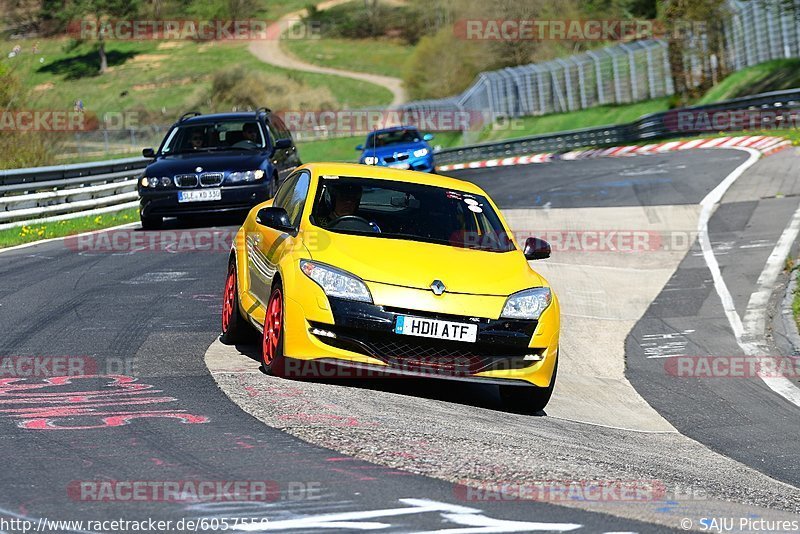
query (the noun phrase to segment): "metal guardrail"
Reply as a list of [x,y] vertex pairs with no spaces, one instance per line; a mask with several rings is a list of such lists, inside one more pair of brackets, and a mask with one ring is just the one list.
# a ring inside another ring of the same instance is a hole
[[[437,165],[460,163],[488,159],[493,159],[546,152],[564,152],[576,149],[609,146],[617,144],[640,143],[659,138],[683,137],[716,131],[693,128],[679,128],[678,121],[680,113],[726,111],[790,111],[800,109],[800,88],[759,94],[711,104],[682,108],[646,115],[631,123],[596,127],[577,130],[518,138],[440,150],[435,155]],[[773,120],[781,121],[780,115],[774,118],[766,114],[754,117],[760,121],[753,129],[766,129],[775,127]]]
[[76,217],[117,211],[137,206],[136,180],[150,160],[139,158],[128,158],[115,160],[79,164],[7,170],[0,171],[0,229],[20,226],[34,222],[47,222],[71,219]]

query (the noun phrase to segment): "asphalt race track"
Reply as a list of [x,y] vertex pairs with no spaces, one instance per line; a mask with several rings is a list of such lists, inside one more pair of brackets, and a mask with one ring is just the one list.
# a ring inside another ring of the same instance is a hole
[[[195,530],[177,522],[205,518],[258,520],[228,531],[348,532],[371,529],[386,532],[668,532],[712,516],[796,519],[800,509],[799,409],[756,378],[730,380],[675,377],[665,371],[663,355],[732,355],[741,353],[694,234],[684,247],[649,247],[634,254],[566,249],[535,265],[559,291],[564,313],[563,366],[547,416],[524,416],[503,411],[492,387],[418,380],[296,382],[264,376],[253,358],[254,347],[225,347],[217,342],[228,241],[237,221],[214,221],[215,226],[169,227],[160,234],[188,238],[166,247],[147,246],[149,235],[134,228],[0,252],[0,403],[0,450],[6,460],[0,476],[0,517],[56,520],[171,519],[173,532]],[[641,229],[672,237],[696,231],[701,201],[749,157],[745,151],[700,150],[661,155],[562,162],[452,173],[483,186],[506,213],[514,229]],[[779,302],[786,276],[767,286],[761,273],[800,203],[794,152],[784,151],[756,162],[734,183],[708,224],[710,241],[738,314],[747,317],[752,293],[763,289]],[[470,493],[458,482],[479,488],[505,483],[534,487],[544,481],[632,480],[664,490],[638,499],[493,499],[485,493]],[[266,498],[231,502],[196,502],[152,496],[109,499],[96,489],[121,482],[250,481],[263,481]],[[772,355],[791,354],[778,315],[768,318],[766,341]],[[31,378],[19,380],[8,366],[34,356],[43,368]],[[42,378],[64,361],[71,379]],[[56,531],[97,531],[82,524]]]

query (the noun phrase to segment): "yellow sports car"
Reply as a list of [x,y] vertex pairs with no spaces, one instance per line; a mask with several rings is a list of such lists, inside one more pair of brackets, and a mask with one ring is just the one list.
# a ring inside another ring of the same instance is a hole
[[222,342],[242,342],[253,327],[261,333],[264,371],[285,376],[419,376],[467,380],[498,384],[503,401],[513,409],[536,413],[548,403],[556,378],[560,321],[558,300],[546,281],[528,266],[528,260],[550,257],[550,246],[540,239],[528,238],[523,249],[517,244],[496,206],[482,189],[473,184],[446,177],[401,170],[353,164],[314,163],[297,168],[279,188],[274,198],[253,208],[237,234],[231,254],[223,301]]

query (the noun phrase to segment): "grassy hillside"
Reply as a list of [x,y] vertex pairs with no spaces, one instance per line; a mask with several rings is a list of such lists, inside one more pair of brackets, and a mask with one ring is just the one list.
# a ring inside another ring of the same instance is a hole
[[413,51],[413,47],[398,40],[380,39],[356,39],[327,38],[323,39],[284,40],[281,44],[286,50],[306,62],[327,67],[397,77],[402,77],[403,67]]
[[265,65],[248,52],[246,44],[240,43],[152,42],[108,42],[109,73],[97,75],[97,56],[92,46],[87,44],[72,48],[66,39],[39,40],[39,53],[34,55],[31,50],[33,41],[18,41],[23,53],[14,59],[2,59],[20,78],[24,91],[30,95],[28,105],[42,109],[71,109],[75,100],[82,99],[86,109],[101,115],[108,111],[140,110],[146,112],[148,121],[158,123],[159,114],[168,122],[194,105],[209,88],[212,74],[224,67],[234,65],[262,74],[278,84],[287,79],[309,87],[327,87],[337,107],[381,106],[391,101],[391,92],[376,85],[340,77],[290,71]]
[[711,89],[699,100],[697,104],[703,104],[766,92],[789,89],[800,87],[800,59],[781,59],[767,62],[735,72]]

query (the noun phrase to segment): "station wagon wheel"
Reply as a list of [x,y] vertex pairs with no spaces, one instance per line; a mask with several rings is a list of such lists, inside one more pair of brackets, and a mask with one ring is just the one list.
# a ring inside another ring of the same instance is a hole
[[270,183],[270,188],[268,194],[268,198],[272,198],[276,195],[279,184],[279,180],[277,175],[273,175],[273,176]]
[[222,333],[220,340],[226,344],[234,344],[246,340],[249,329],[245,319],[242,315],[239,308],[237,275],[236,268],[236,262],[233,258],[229,264],[223,295],[222,324]]
[[268,302],[265,315],[264,328],[262,338],[262,362],[266,373],[275,375],[280,374],[283,364],[283,347],[284,319],[285,315],[284,310],[284,300],[281,285],[276,285],[273,289]]

